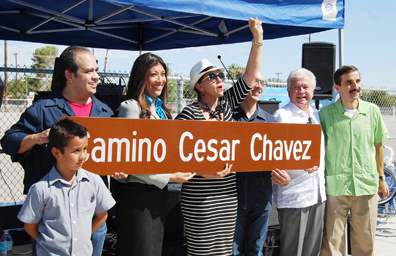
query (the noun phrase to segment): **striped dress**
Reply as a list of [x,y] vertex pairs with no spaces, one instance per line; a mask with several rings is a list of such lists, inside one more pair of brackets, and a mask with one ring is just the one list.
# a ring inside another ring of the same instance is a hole
[[[183,215],[188,246],[187,250],[188,255],[214,255],[218,256],[227,255],[232,255],[232,249],[237,211],[237,201],[236,178],[236,174],[229,174],[223,178],[217,179],[204,178],[198,175],[182,185],[181,196],[181,207]],[[218,100],[225,100],[226,106],[224,117],[224,121],[232,121],[232,115],[233,109],[239,106],[245,98],[249,92],[250,88],[243,78],[240,78],[234,86],[225,92],[223,97]],[[206,120],[197,102],[195,102],[185,107],[178,117],[179,120]],[[222,170],[213,170],[214,173]]]

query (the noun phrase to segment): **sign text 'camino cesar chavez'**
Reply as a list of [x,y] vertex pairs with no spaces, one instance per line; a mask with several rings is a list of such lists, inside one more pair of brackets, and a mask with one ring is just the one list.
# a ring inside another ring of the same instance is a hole
[[72,119],[87,127],[90,134],[87,160],[83,168],[101,175],[112,174],[117,171],[129,174],[147,174],[185,172],[214,172],[221,171],[226,163],[233,164],[232,171],[248,171],[271,170],[277,168],[286,170],[295,169],[304,169],[319,165],[321,126],[312,124],[295,124],[228,122],[164,120],[110,118],[91,118],[73,117]]

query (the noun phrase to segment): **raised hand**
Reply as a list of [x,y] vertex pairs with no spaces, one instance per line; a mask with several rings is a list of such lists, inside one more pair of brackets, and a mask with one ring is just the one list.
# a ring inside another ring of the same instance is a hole
[[253,35],[253,40],[257,42],[262,42],[263,40],[263,36],[264,32],[262,27],[262,23],[257,17],[255,18],[250,18],[249,21],[249,27]]

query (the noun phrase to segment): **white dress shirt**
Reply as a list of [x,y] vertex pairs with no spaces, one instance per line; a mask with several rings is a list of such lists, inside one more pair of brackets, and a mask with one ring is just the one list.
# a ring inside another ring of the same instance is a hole
[[[326,200],[325,178],[324,169],[325,165],[324,156],[325,153],[324,148],[324,137],[322,131],[321,139],[320,165],[318,171],[309,174],[303,170],[289,170],[287,171],[290,176],[291,180],[289,184],[284,186],[280,186],[273,184],[273,197],[277,208],[305,208]],[[295,123],[308,124],[308,118],[311,117],[311,124],[320,124],[319,111],[311,107],[309,108],[310,116],[305,112],[291,102],[290,102],[282,108],[276,111],[273,115],[279,123]]]

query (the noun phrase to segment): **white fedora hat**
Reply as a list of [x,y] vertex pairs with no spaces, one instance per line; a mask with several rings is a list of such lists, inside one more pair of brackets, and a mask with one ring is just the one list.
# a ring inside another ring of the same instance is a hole
[[212,71],[217,70],[220,72],[224,72],[224,68],[218,68],[216,67],[206,59],[203,59],[201,60],[193,66],[190,72],[190,77],[191,81],[189,85],[189,89],[194,90],[196,84],[202,76],[208,72]]

